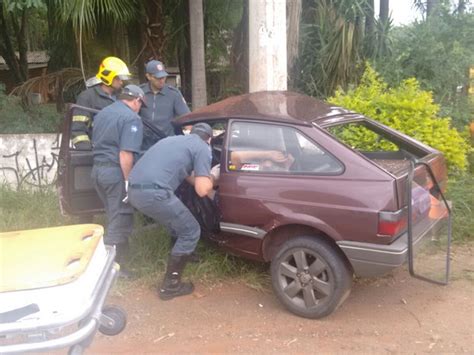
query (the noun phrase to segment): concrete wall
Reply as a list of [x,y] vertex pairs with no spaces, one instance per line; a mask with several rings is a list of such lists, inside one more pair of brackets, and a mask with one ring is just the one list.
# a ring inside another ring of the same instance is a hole
[[54,184],[56,180],[57,166],[57,157],[59,153],[60,134],[22,134],[0,135],[0,184],[6,184],[15,189],[22,187],[41,187]]

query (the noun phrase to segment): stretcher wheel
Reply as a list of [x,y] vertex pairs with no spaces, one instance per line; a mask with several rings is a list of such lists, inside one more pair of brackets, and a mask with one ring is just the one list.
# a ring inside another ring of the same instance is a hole
[[126,325],[127,321],[126,314],[124,310],[120,307],[115,305],[107,305],[102,310],[102,316],[99,328],[100,332],[105,335],[112,336],[116,335],[123,331]]

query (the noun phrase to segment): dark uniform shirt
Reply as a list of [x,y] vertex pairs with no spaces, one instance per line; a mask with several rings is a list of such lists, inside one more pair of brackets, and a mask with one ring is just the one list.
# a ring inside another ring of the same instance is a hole
[[[81,142],[86,143],[83,147],[90,147],[90,138],[92,135],[92,122],[95,115],[88,111],[79,109],[74,109],[71,128],[72,132],[72,142],[75,146],[79,146]],[[82,106],[94,109],[99,111],[115,102],[116,98],[107,94],[102,90],[100,84],[84,90],[78,97],[76,104]]]
[[94,163],[108,163],[120,165],[119,155],[120,151],[126,151],[139,153],[142,141],[143,133],[143,127],[139,116],[121,101],[118,101],[108,106],[98,113],[94,118],[93,145],[93,151]]
[[[155,94],[151,89],[149,83],[145,83],[140,86],[143,90],[145,94],[145,98],[147,105],[142,107],[140,111],[140,116],[150,122],[166,136],[174,136],[174,128],[171,123],[174,118],[190,112],[190,111],[180,91],[176,88],[166,84],[161,91]],[[146,150],[159,139],[145,127],[143,146],[143,150]]]
[[189,134],[191,135],[169,137],[161,140],[149,149],[135,165],[132,170],[129,176],[129,180],[130,184],[156,184],[162,188],[174,191],[193,170],[196,176],[210,176],[211,160],[212,160],[210,146],[196,134]]

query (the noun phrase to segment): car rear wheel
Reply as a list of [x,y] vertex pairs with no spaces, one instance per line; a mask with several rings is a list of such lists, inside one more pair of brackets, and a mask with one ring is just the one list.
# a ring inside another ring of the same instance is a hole
[[283,244],[272,261],[271,266],[272,286],[278,298],[288,310],[297,315],[308,318],[321,318],[328,315],[338,308],[349,294],[352,283],[352,273],[339,253],[328,243],[315,237],[299,237],[290,240]]

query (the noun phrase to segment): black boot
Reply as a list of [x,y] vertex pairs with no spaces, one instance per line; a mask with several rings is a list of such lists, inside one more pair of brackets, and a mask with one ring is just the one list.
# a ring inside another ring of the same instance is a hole
[[124,279],[130,279],[128,280],[135,278],[135,274],[131,271],[126,268],[125,264],[128,259],[129,251],[129,244],[130,243],[126,242],[125,243],[115,244],[116,254],[115,260],[120,266],[119,277],[123,278]]
[[191,263],[199,263],[201,260],[200,255],[195,251],[191,253],[188,257],[188,261]]
[[194,289],[194,285],[190,282],[181,282],[181,275],[188,260],[188,255],[184,255],[180,256],[170,255],[168,261],[166,273],[163,282],[159,291],[159,297],[163,300],[169,300],[175,297],[186,295],[192,293]]

